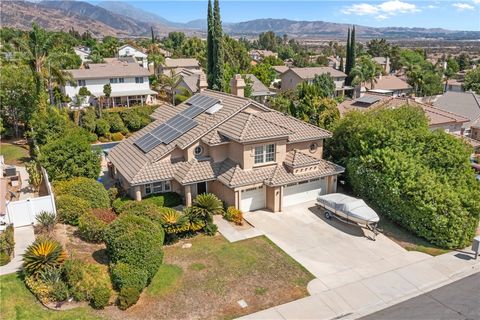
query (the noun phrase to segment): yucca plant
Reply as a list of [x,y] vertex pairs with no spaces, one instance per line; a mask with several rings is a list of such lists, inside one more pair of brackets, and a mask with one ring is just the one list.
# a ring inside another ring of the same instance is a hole
[[175,209],[163,207],[160,214],[160,220],[164,229],[168,233],[178,233],[188,231],[188,218],[184,215]]
[[38,222],[41,229],[41,231],[52,232],[57,221],[57,218],[55,213],[46,211],[41,211],[36,217],[37,222]]
[[33,244],[28,247],[23,257],[23,267],[25,271],[28,275],[37,275],[44,270],[49,267],[57,267],[63,264],[66,258],[66,253],[62,247],[60,243],[54,240],[43,237],[39,237]]
[[211,193],[208,193],[199,195],[194,199],[193,212],[196,216],[202,217],[203,220],[208,223],[213,221],[213,215],[219,214],[223,214],[223,210],[224,212],[222,201],[218,197]]

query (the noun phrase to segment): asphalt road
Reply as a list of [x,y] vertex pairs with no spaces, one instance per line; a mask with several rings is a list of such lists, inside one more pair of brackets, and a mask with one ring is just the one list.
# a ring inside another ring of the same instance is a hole
[[480,320],[480,272],[470,276],[404,302],[382,310],[362,318],[359,320],[461,320]]

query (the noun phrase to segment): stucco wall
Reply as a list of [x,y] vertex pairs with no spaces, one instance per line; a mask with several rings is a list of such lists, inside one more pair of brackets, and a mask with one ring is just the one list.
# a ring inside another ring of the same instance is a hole
[[284,91],[288,90],[295,89],[299,83],[303,81],[301,78],[292,71],[287,71],[280,76],[281,80],[281,90]]
[[[286,152],[286,140],[278,140],[276,141],[267,141],[259,143],[244,145],[243,150],[243,164],[242,168],[246,170],[263,166],[273,165],[277,163],[281,163],[285,160]],[[276,153],[275,158],[275,162],[271,163],[268,163],[257,165],[254,164],[254,147],[259,146],[265,145],[275,143],[275,149]]]
[[267,185],[266,190],[266,208],[274,212],[277,212],[281,210],[280,205],[281,191],[281,187],[268,187]]
[[[135,83],[135,77],[124,77],[124,83],[111,83],[112,93],[123,92],[131,92],[137,90],[148,90],[150,89],[148,77],[143,77],[143,83]],[[103,85],[110,83],[110,77],[106,76],[105,78],[99,79],[85,79],[85,87],[93,94],[103,93]],[[81,86],[77,85],[76,87],[66,84],[64,88],[65,94],[72,98],[79,92]]]
[[[312,156],[318,159],[322,159],[323,157],[323,139],[319,139],[321,140],[309,141],[301,142],[288,144],[287,147],[287,152],[294,151],[292,150],[297,149],[300,151],[304,153]],[[317,149],[314,153],[310,151],[310,146],[313,142],[317,144]]]
[[210,181],[212,182],[208,182],[207,188],[209,192],[210,192],[216,195],[222,200],[225,201],[228,206],[235,206],[235,191],[231,189],[230,189],[221,183],[217,181]]

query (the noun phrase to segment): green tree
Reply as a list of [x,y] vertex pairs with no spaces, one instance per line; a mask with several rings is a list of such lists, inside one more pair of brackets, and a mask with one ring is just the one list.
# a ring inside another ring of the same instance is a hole
[[214,65],[212,81],[212,89],[220,91],[225,91],[225,84],[223,75],[224,73],[224,60],[223,37],[222,24],[220,14],[219,0],[214,0],[213,17],[213,54]]
[[173,70],[171,70],[170,76],[163,74],[158,75],[157,78],[155,89],[160,91],[167,92],[170,96],[173,105],[174,103],[175,105],[175,93],[176,89],[178,86],[181,79],[181,77],[179,74],[175,74]]
[[346,84],[348,84],[348,75],[349,75],[352,68],[350,62],[351,64],[350,54],[351,56],[351,51],[350,47],[351,43],[351,35],[350,26],[348,29],[346,47],[346,55],[345,68],[345,72],[347,75]]
[[471,63],[471,60],[468,54],[464,52],[459,55],[458,55],[456,59],[460,69],[462,71],[470,67]]
[[[103,85],[103,93],[106,98],[107,102],[107,106],[110,107],[110,97],[112,92],[112,88],[110,83]],[[99,111],[100,117],[102,112],[101,111],[102,107],[100,105]]]
[[42,146],[51,140],[55,140],[65,135],[65,133],[68,129],[72,127],[72,123],[69,119],[68,115],[65,111],[55,108],[51,106],[47,106],[46,110],[42,110],[34,114],[31,121],[32,131],[32,138],[34,138],[38,145]]
[[390,45],[386,40],[386,39],[381,38],[383,39],[371,39],[373,40],[367,42],[366,47],[367,45],[367,53],[373,57],[388,57],[390,52]]
[[86,134],[82,129],[70,129],[68,132],[57,139],[49,140],[45,145],[40,148],[39,162],[47,171],[51,180],[62,180],[74,177],[84,177],[96,179],[100,172],[100,157],[99,153],[92,150]]
[[370,83],[371,90],[373,89],[378,79],[378,77],[382,72],[382,67],[377,63],[368,55],[364,55],[360,57],[357,65],[350,71],[351,83],[353,85],[361,85],[361,83]]
[[250,68],[249,72],[257,77],[265,86],[269,87],[275,78],[276,74],[271,65],[264,63],[260,63]]
[[465,76],[464,87],[465,90],[471,90],[475,92],[480,95],[480,67],[476,68],[468,71]]
[[356,62],[356,58],[357,54],[356,53],[356,45],[355,30],[355,26],[353,26],[352,29],[351,33],[349,50],[350,50],[348,58],[349,60],[349,71],[347,74],[347,84],[351,84],[352,80],[352,79],[350,75],[351,71],[355,68]]
[[42,181],[42,175],[39,169],[38,163],[35,161],[31,161],[26,164],[26,169],[28,173],[29,177],[29,184],[33,186],[35,191],[38,191],[41,183]]
[[214,31],[213,10],[211,0],[208,1],[207,26],[207,79],[208,87],[212,89],[213,83],[213,73],[215,63],[214,58],[214,47],[213,43]]

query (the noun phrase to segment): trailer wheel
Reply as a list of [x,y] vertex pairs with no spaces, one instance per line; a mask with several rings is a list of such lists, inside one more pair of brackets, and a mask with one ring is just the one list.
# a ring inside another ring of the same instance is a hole
[[326,219],[330,220],[332,218],[330,212],[326,211],[325,211],[324,215]]

